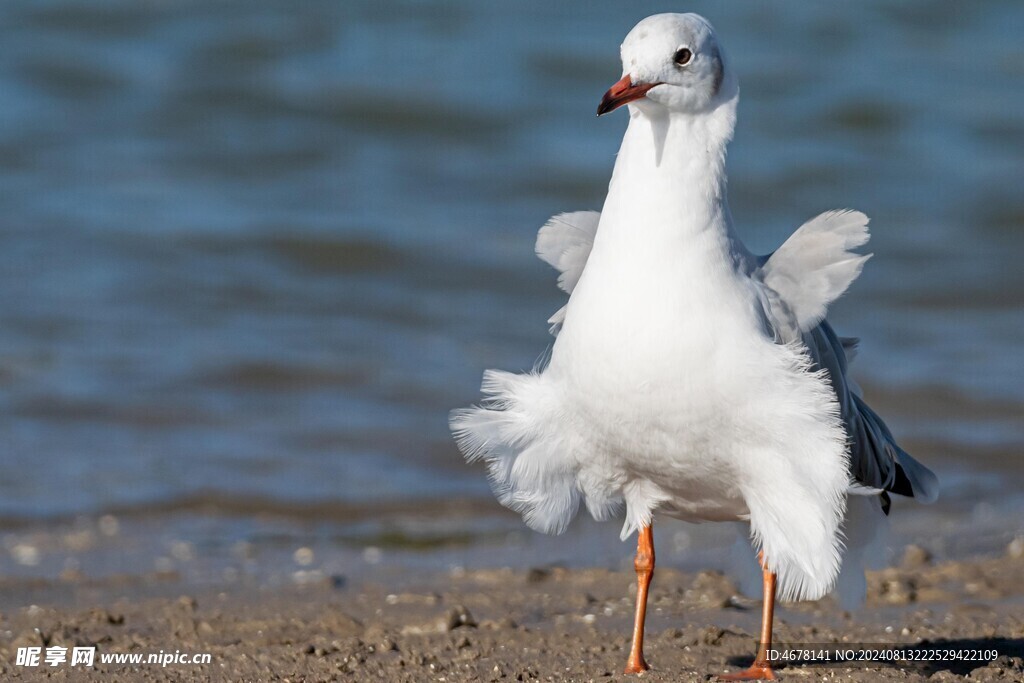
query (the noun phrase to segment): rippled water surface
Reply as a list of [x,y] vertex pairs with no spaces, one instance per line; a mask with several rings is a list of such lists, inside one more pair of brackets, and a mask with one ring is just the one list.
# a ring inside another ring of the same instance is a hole
[[[616,46],[634,22],[665,3],[279,2],[142,0],[93,2],[11,0],[0,4],[0,509],[7,518],[83,514],[194,499],[360,504],[489,496],[482,471],[462,465],[445,429],[447,410],[476,400],[480,373],[485,367],[528,368],[550,341],[544,320],[562,303],[551,272],[531,253],[535,231],[552,213],[600,206],[626,116],[593,117],[601,93],[620,76]],[[872,215],[874,260],[831,316],[840,332],[864,338],[855,372],[896,432],[945,479],[947,502],[973,515],[980,499],[997,512],[1022,487],[1019,449],[1024,442],[1024,273],[1019,266],[1024,239],[1024,87],[1024,3],[691,2],[715,23],[741,79],[740,122],[730,158],[732,208],[741,233],[754,250],[769,251],[804,220],[825,209],[851,206]]]

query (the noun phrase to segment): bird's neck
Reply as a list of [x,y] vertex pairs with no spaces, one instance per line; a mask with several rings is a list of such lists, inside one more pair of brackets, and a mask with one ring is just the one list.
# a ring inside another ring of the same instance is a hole
[[699,114],[678,114],[647,108],[630,107],[630,121],[617,158],[603,214],[610,224],[643,234],[649,239],[657,239],[659,234],[668,239],[687,239],[710,231],[725,241],[731,240],[731,224],[726,193],[727,178],[725,169],[726,149],[734,130],[736,101],[734,97],[710,111]]

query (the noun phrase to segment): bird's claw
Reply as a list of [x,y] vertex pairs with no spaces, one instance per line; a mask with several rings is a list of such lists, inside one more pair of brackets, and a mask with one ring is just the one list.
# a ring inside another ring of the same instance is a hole
[[767,664],[755,664],[745,670],[729,674],[720,674],[716,676],[717,679],[725,681],[760,680],[776,680],[772,668]]
[[638,674],[649,670],[649,666],[641,654],[639,657],[630,657],[624,670],[624,674],[630,675],[631,674]]

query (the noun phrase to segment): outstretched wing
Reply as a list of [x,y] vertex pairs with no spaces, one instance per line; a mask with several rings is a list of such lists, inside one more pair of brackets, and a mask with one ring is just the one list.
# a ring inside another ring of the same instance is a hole
[[812,329],[825,318],[828,305],[842,295],[859,274],[870,255],[857,254],[851,250],[864,245],[869,239],[867,216],[858,211],[842,210],[825,212],[799,227],[777,251],[761,259],[753,277],[763,283],[771,314],[777,324],[775,332],[785,341],[794,341],[802,333]]
[[[772,309],[772,316],[780,326],[791,329],[791,339],[812,328],[824,319],[828,305],[842,294],[860,273],[864,263],[871,255],[863,255],[850,251],[868,242],[867,216],[859,211],[838,210],[823,213],[799,227],[777,251],[758,260],[753,277],[763,283]],[[570,295],[582,274],[591,250],[600,219],[600,213],[595,211],[580,211],[555,215],[538,232],[535,249],[538,256],[559,271],[558,286]]]
[[829,304],[839,297],[859,274],[869,256],[851,251],[869,241],[868,218],[860,212],[846,210],[826,212],[804,224],[773,254],[760,258],[751,276],[758,285],[768,327],[778,341],[785,343],[800,342],[807,350],[816,368],[828,373],[850,444],[852,478],[859,485],[852,492],[883,494],[890,492],[931,502],[938,497],[938,482],[934,474],[899,447],[885,423],[865,402],[858,386],[848,374],[848,364],[856,353],[857,339],[839,338],[824,318]]
[[[595,211],[581,211],[560,214],[551,218],[538,232],[535,249],[538,257],[560,271],[557,285],[567,293],[571,294],[582,274],[591,250],[600,219],[600,213]],[[551,334],[557,334],[565,315],[564,305],[548,321],[551,325]]]

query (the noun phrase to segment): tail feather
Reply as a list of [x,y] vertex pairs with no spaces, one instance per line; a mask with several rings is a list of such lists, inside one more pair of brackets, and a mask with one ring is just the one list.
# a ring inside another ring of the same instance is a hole
[[858,481],[890,491],[899,495],[912,497],[920,503],[934,503],[939,496],[939,483],[935,473],[900,448],[884,421],[858,396],[852,396],[852,404],[856,411],[856,420],[851,422],[851,433],[855,436],[853,444],[855,469],[854,476]]
[[922,503],[933,503],[938,499],[940,486],[936,475],[929,469],[900,448],[896,447],[896,458],[903,475],[907,478],[915,500]]

